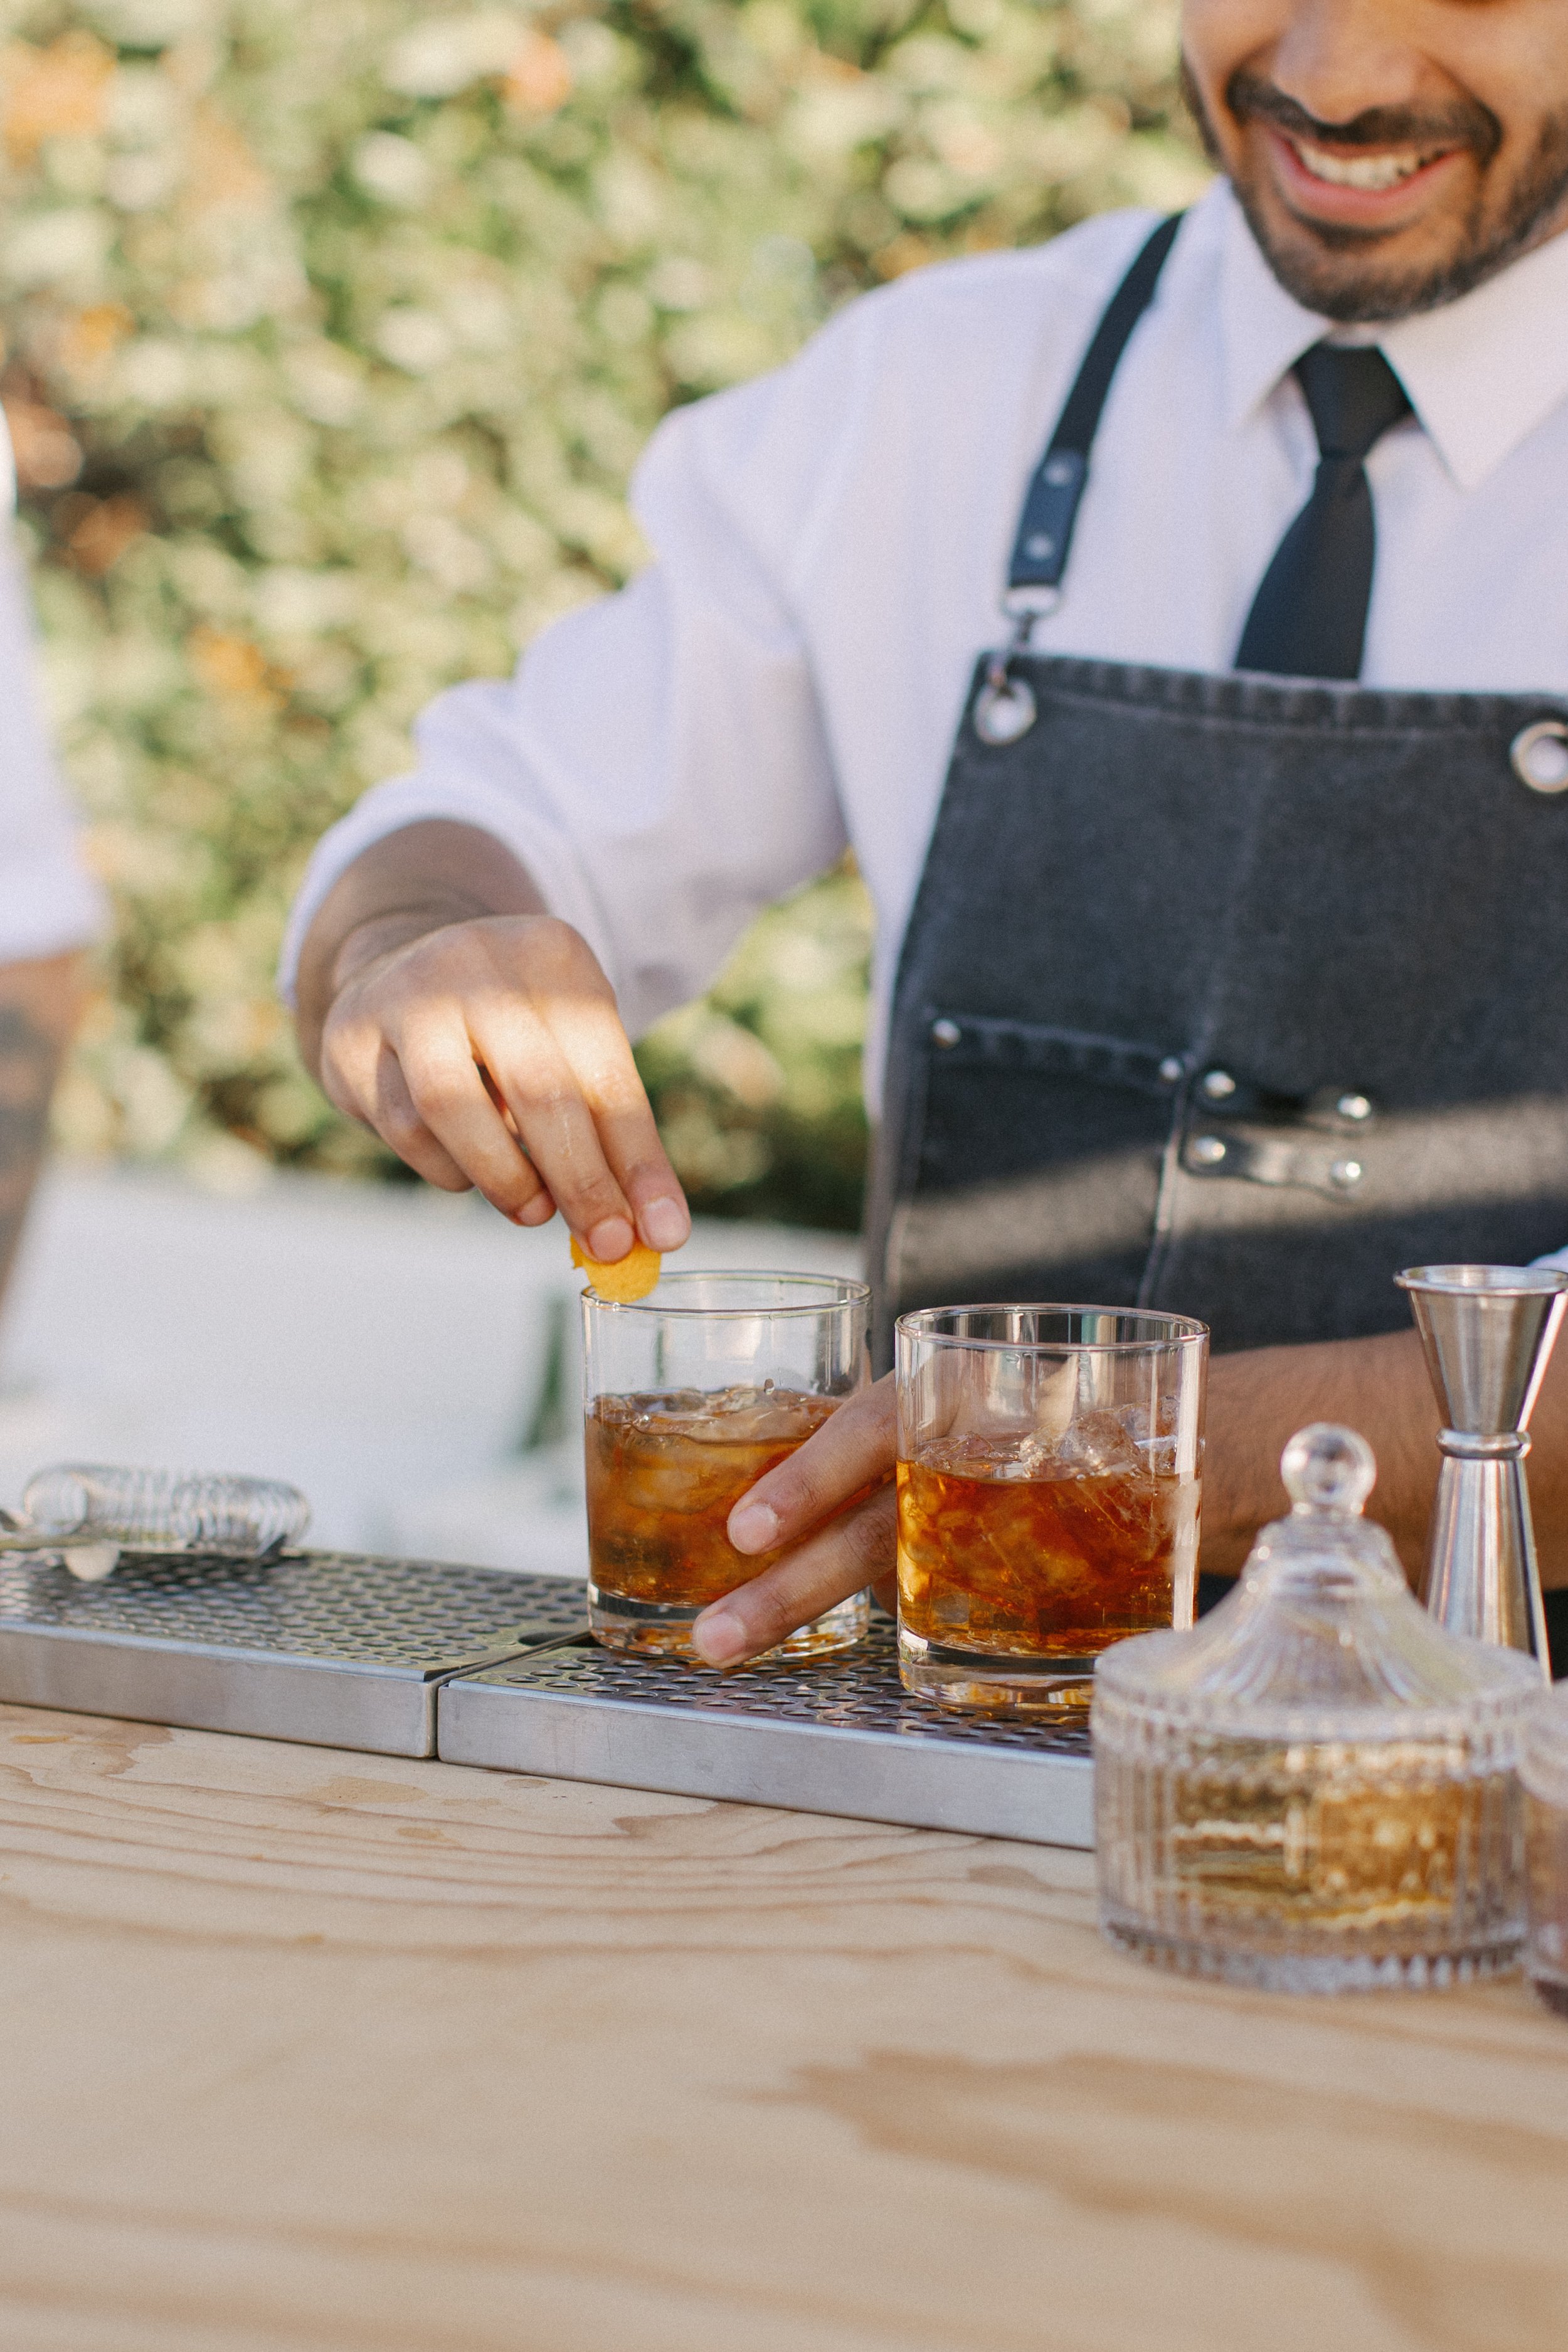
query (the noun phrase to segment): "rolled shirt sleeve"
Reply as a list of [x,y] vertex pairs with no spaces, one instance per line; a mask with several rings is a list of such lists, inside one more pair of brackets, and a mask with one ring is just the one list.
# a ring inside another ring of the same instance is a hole
[[820,379],[834,367],[832,330],[795,366],[672,415],[656,433],[634,480],[632,506],[656,560],[627,588],[556,623],[529,650],[510,681],[465,684],[439,697],[416,724],[416,771],[374,790],[319,844],[290,919],[279,980],[291,1000],[300,942],[333,882],[371,843],[416,821],[448,818],[488,830],[520,857],[553,912],[583,932],[608,974],[632,1034],[703,990],[753,914],[835,862],[847,839],[826,735],[790,593],[790,564],[822,486],[812,423],[831,394]]
[[37,693],[33,642],[25,585],[10,522],[12,479],[9,445],[0,425],[0,710],[5,713],[0,754],[0,964],[42,959],[86,943],[101,929],[104,915],[103,896],[82,865],[69,806],[48,746]]

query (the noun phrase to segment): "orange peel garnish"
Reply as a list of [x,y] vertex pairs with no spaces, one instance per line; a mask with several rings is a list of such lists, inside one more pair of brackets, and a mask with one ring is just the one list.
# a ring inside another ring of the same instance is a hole
[[574,1235],[570,1245],[573,1264],[585,1273],[595,1295],[610,1303],[629,1304],[647,1297],[660,1278],[662,1255],[637,1242],[620,1261],[600,1262],[591,1257]]

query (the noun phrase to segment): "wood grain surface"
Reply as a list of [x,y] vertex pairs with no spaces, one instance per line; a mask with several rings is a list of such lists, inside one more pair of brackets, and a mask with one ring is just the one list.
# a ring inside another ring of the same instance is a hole
[[1568,2032],[1515,1981],[1468,1992],[1292,2001],[1183,1984],[1111,1954],[1094,1933],[1091,1860],[1041,1848],[0,1707],[0,2344],[10,2352],[1563,2352],[1568,2344]]

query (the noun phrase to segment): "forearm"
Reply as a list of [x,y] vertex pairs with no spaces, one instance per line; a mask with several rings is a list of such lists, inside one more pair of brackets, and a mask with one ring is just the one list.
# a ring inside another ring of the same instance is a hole
[[1279,1454],[1294,1431],[1316,1420],[1346,1423],[1365,1436],[1376,1454],[1379,1474],[1368,1513],[1386,1526],[1410,1573],[1420,1569],[1438,1461],[1435,1440],[1439,1416],[1417,1337],[1413,1330],[1370,1339],[1245,1351],[1215,1359],[1210,1368],[1203,1522],[1203,1566],[1207,1572],[1238,1573],[1258,1528],[1288,1507],[1279,1472]]
[[316,914],[301,950],[297,984],[297,1025],[302,1055],[313,1075],[320,1076],[322,1031],[335,995],[343,983],[374,957],[448,925],[488,917],[546,913],[543,898],[521,863],[499,839],[479,828],[451,821],[433,820],[407,826],[370,845],[340,877]]
[[[1258,1527],[1286,1508],[1277,1465],[1284,1444],[1296,1429],[1316,1419],[1345,1423],[1367,1437],[1378,1459],[1378,1479],[1368,1511],[1387,1528],[1413,1577],[1423,1562],[1439,1460],[1436,1444],[1439,1414],[1418,1339],[1414,1330],[1369,1339],[1250,1351],[1219,1358],[1211,1364],[1204,1506],[1203,1566],[1212,1573],[1237,1573]],[[1568,1585],[1568,1349],[1550,1364],[1532,1417],[1528,1478],[1543,1581],[1549,1586]]]
[[76,1024],[80,1001],[80,958],[73,953],[0,966],[0,1291],[9,1273],[47,1141],[50,1098],[66,1047]]

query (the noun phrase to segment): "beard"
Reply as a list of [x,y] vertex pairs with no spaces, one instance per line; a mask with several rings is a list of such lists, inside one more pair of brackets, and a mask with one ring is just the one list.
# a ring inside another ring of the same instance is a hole
[[1292,219],[1292,235],[1282,236],[1255,177],[1226,162],[1191,68],[1184,56],[1181,67],[1183,93],[1212,162],[1228,173],[1251,233],[1278,280],[1301,307],[1341,323],[1389,322],[1452,302],[1500,271],[1532,244],[1568,198],[1568,110],[1548,115],[1541,124],[1532,151],[1498,202],[1486,203],[1486,176],[1503,142],[1502,125],[1479,100],[1465,100],[1445,110],[1371,109],[1343,125],[1322,124],[1275,87],[1242,67],[1226,86],[1226,106],[1237,124],[1261,121],[1288,134],[1337,147],[1404,143],[1429,149],[1465,147],[1477,158],[1480,182],[1471,202],[1456,222],[1457,238],[1447,256],[1423,268],[1378,259],[1378,248],[1391,232]]

